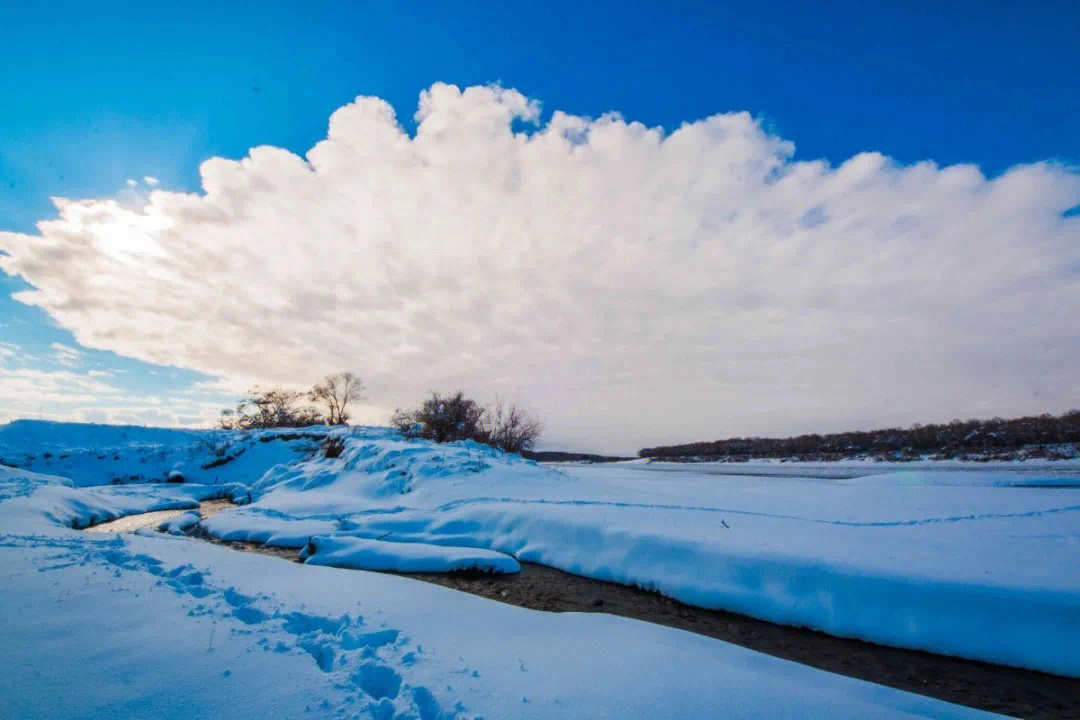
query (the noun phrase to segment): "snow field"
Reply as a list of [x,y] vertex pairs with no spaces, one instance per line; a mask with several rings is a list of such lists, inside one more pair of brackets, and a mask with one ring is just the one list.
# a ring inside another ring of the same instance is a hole
[[[0,524],[20,528],[0,538],[0,560],[7,576],[0,595],[6,611],[0,615],[0,717],[131,718],[382,718],[424,720],[576,717],[885,718],[983,718],[991,715],[811,669],[686,632],[608,616],[534,612],[394,576],[298,564],[160,534],[82,534],[48,518],[38,492],[0,501]],[[109,497],[76,488],[90,512]],[[162,499],[147,496],[143,507],[154,507]]]
[[[202,527],[216,537],[301,548],[317,537],[309,562],[402,568],[451,567],[454,559],[488,551],[492,563],[539,562],[574,573],[653,589],[686,602],[883,643],[1080,677],[1080,547],[1080,495],[1066,480],[1078,470],[1067,464],[1016,470],[1010,462],[942,471],[918,466],[869,475],[830,480],[818,463],[805,469],[808,478],[766,478],[727,474],[722,466],[672,470],[660,464],[544,467],[470,442],[440,446],[406,439],[382,428],[316,428],[231,435],[223,446],[188,430],[147,438],[133,430],[61,425],[48,432],[50,458],[31,440],[0,427],[0,448],[6,457],[34,457],[28,467],[56,474],[79,453],[78,490],[53,480],[24,479],[0,485],[0,497],[34,497],[34,509],[50,521],[74,528],[140,510],[187,509],[204,497],[230,497],[247,504],[204,521]],[[177,469],[190,484],[108,485],[116,467],[144,467],[159,481]],[[341,458],[322,458],[318,442],[329,433],[346,440]],[[784,473],[803,473],[798,464],[787,463]]]

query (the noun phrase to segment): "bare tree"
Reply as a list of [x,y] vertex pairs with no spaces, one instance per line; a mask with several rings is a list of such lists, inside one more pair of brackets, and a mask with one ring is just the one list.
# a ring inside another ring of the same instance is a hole
[[308,395],[311,401],[324,404],[327,408],[326,421],[328,425],[343,425],[349,420],[348,405],[351,401],[361,399],[364,387],[359,377],[349,370],[335,374],[327,375],[322,382],[315,385]]

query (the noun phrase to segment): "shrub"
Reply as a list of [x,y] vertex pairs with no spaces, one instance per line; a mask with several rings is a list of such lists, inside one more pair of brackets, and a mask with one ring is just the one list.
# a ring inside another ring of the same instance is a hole
[[505,407],[498,399],[493,410],[486,411],[481,421],[480,436],[476,439],[506,451],[518,453],[532,448],[543,429],[539,419],[514,404]]
[[264,391],[254,387],[238,404],[234,410],[224,410],[219,421],[221,428],[229,430],[245,430],[288,427],[300,427],[324,423],[324,418],[316,409],[309,406],[297,406],[300,399],[306,396],[303,393],[276,388]]
[[397,410],[391,420],[392,426],[407,437],[419,437],[441,443],[469,439],[488,444],[510,452],[518,452],[531,448],[540,434],[542,426],[539,420],[516,405],[505,406],[497,401],[494,409],[488,410],[459,391],[452,395],[441,395],[436,392],[417,409],[409,411]]
[[460,391],[453,395],[441,396],[436,392],[418,409],[410,411],[396,411],[391,421],[391,425],[407,436],[417,436],[440,443],[468,439],[476,439],[480,433],[480,422],[485,410],[474,401],[466,397]]
[[331,459],[340,457],[345,447],[345,442],[344,438],[338,437],[327,437],[322,444],[323,457]]

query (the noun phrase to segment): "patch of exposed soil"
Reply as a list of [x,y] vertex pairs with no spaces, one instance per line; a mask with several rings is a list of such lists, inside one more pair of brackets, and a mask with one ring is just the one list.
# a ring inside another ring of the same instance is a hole
[[224,510],[232,508],[237,506],[231,500],[223,498],[215,499],[205,500],[200,503],[198,510],[203,521],[216,515]]

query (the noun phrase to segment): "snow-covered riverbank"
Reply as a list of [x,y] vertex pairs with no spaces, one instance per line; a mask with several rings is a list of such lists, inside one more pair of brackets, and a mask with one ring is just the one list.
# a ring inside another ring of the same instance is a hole
[[[648,586],[687,601],[862,637],[1073,674],[1079,628],[1080,501],[1074,488],[986,487],[977,473],[964,483],[771,479],[663,472],[646,465],[548,468],[470,444],[443,446],[403,440],[385,429],[365,428],[225,436],[175,431],[138,431],[51,425],[48,431],[0,428],[0,456],[30,467],[0,474],[1,549],[6,570],[3,661],[8,668],[0,715],[21,717],[48,706],[74,718],[141,714],[228,717],[223,692],[239,717],[278,707],[270,716],[352,716],[470,717],[633,716],[891,716],[976,717],[979,713],[809,669],[687,633],[600,615],[551,615],[506,606],[401,578],[286,563],[163,535],[93,537],[69,529],[133,512],[194,507],[199,499],[227,496],[246,503],[203,523],[217,537],[302,546],[314,535],[341,539],[327,545],[339,551],[355,538],[378,539],[380,551],[404,542],[482,549],[595,577]],[[317,438],[329,431],[348,436],[341,458],[322,458]],[[109,484],[118,473],[162,480],[175,470],[186,477],[183,484]]]

